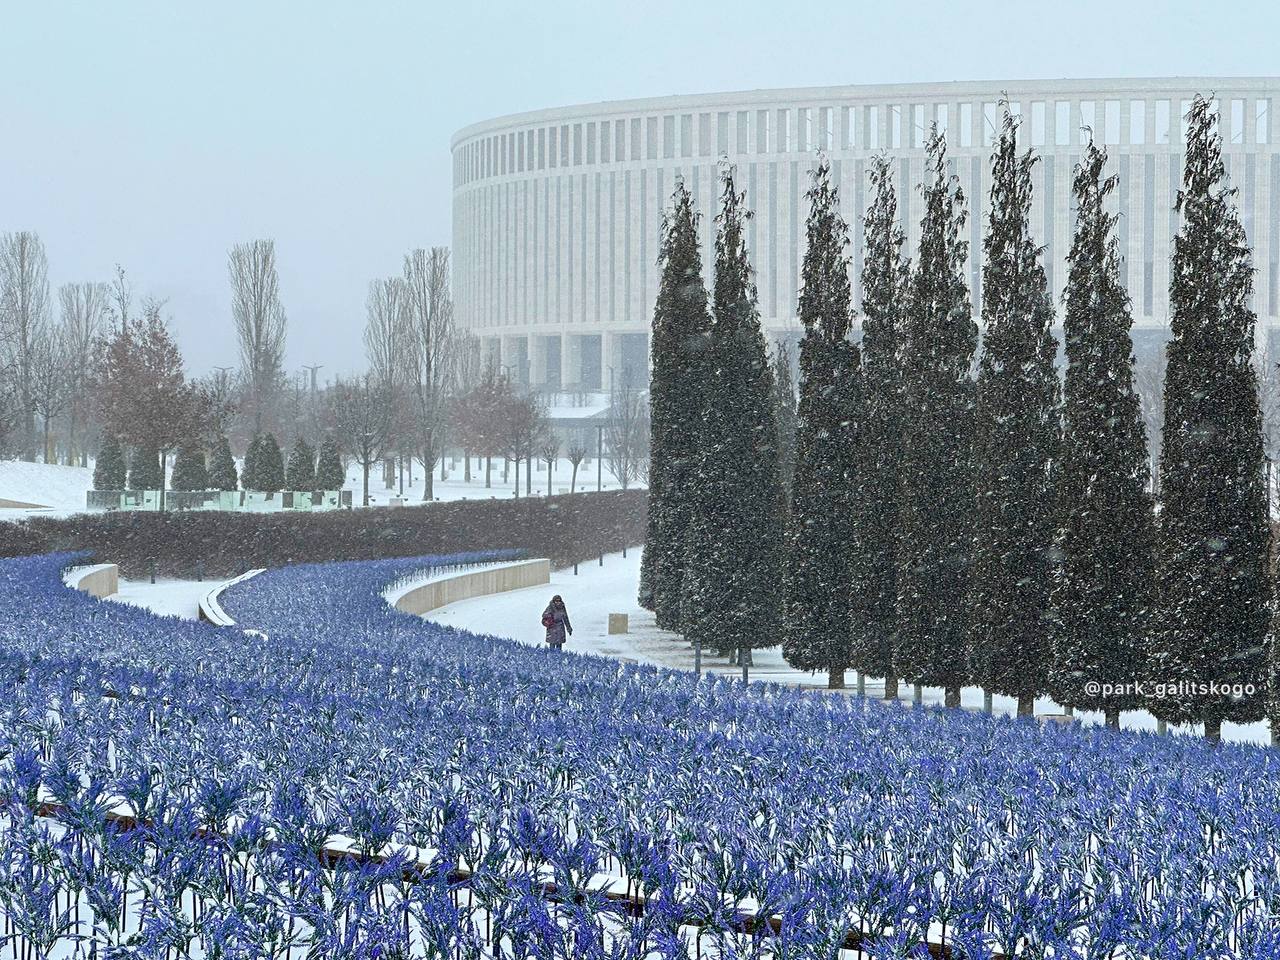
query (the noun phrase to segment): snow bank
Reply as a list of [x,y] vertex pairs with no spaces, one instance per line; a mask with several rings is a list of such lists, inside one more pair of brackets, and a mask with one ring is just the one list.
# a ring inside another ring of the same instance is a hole
[[56,513],[73,513],[85,511],[86,492],[92,488],[92,470],[88,468],[5,460],[0,462],[0,518],[9,519],[30,514],[32,509]]

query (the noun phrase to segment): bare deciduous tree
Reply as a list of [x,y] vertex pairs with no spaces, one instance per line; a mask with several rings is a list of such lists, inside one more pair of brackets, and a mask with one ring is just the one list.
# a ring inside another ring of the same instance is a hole
[[405,255],[404,269],[407,345],[405,352],[408,388],[413,404],[413,425],[416,451],[424,472],[424,501],[433,498],[433,467],[443,454],[447,432],[449,394],[454,382],[454,350],[456,341],[450,285],[450,253],[447,247],[434,247],[430,250],[416,249]]
[[566,451],[566,457],[569,461],[571,466],[571,481],[570,494],[576,492],[576,477],[582,463],[585,459],[588,453],[586,447],[579,441],[575,441],[570,445]]
[[521,462],[526,462],[526,494],[532,494],[532,462],[536,453],[542,446],[547,434],[545,414],[540,399],[534,394],[509,394],[501,411],[501,453],[515,465],[514,493],[519,496]]
[[235,391],[229,371],[225,368],[219,368],[194,383],[200,398],[201,419],[205,428],[203,440],[212,449],[219,440],[228,435],[232,418],[236,410]]
[[552,496],[552,482],[554,470],[559,456],[561,441],[551,430],[547,429],[539,452],[541,458],[547,465],[547,495]]
[[273,240],[257,240],[234,246],[229,255],[229,270],[233,297],[232,312],[241,355],[241,373],[247,395],[248,413],[252,419],[254,435],[261,432],[263,413],[269,406],[280,380],[283,363],[287,322],[280,298]]
[[41,458],[44,463],[56,462],[54,443],[54,423],[67,408],[71,398],[68,370],[69,366],[66,346],[61,329],[48,333],[35,344],[32,365],[31,398],[33,411],[39,416],[41,436]]
[[59,336],[65,359],[66,383],[69,395],[66,443],[68,463],[87,466],[91,413],[88,388],[92,377],[94,358],[99,342],[105,331],[110,313],[110,289],[106,283],[84,282],[65,284],[58,289],[61,315]]
[[35,386],[37,351],[49,335],[49,291],[47,277],[47,260],[43,244],[35,232],[22,231],[0,235],[0,373],[11,380],[16,399],[20,456],[26,460],[35,460],[36,432]]
[[331,391],[333,424],[343,449],[350,452],[362,469],[363,485],[362,505],[369,505],[369,477],[371,468],[379,459],[386,444],[390,428],[390,403],[377,379],[371,373],[367,373],[351,382],[337,381]]
[[649,441],[649,405],[646,393],[631,388],[626,382],[613,392],[605,428],[605,451],[609,468],[624,490],[633,482],[646,478]]

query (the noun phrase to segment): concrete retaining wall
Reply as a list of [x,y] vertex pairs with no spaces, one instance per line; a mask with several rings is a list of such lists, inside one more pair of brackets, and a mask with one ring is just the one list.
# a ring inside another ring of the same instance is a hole
[[396,609],[409,614],[420,615],[448,604],[473,597],[510,591],[550,583],[550,559],[534,559],[494,565],[429,582],[409,589],[391,599]]
[[100,600],[119,592],[119,572],[116,564],[98,564],[72,568],[66,572],[65,581],[71,587]]
[[260,569],[252,569],[237,577],[217,585],[201,598],[199,605],[199,619],[203,620],[218,626],[235,626],[235,622],[223,609],[220,603],[220,594],[230,587],[264,571]]

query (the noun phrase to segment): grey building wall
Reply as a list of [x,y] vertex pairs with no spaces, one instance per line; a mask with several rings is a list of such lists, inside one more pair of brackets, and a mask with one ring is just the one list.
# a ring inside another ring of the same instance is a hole
[[867,159],[883,151],[893,158],[910,254],[918,237],[925,136],[931,122],[946,131],[951,165],[969,199],[969,272],[975,308],[980,307],[980,253],[986,213],[990,147],[999,122],[998,101],[1005,95],[1023,120],[1023,142],[1039,154],[1033,222],[1056,298],[1061,297],[1074,217],[1070,182],[1089,128],[1108,149],[1111,171],[1121,178],[1113,199],[1121,215],[1118,231],[1140,352],[1162,341],[1167,323],[1168,257],[1178,218],[1173,210],[1181,170],[1184,110],[1197,91],[1216,96],[1229,171],[1254,252],[1260,339],[1280,322],[1280,141],[1273,118],[1280,78],[1176,78],[834,87],[688,96],[577,106],[509,116],[469,126],[452,139],[454,291],[458,321],[481,339],[486,356],[526,383],[608,388],[610,378],[641,377],[657,280],[657,241],[661,219],[678,177],[690,186],[700,212],[704,267],[711,272],[719,163],[733,163],[754,213],[749,235],[763,323],[771,336],[794,339],[808,176],[819,150],[830,156],[853,237],[851,260],[855,298],[859,296]]

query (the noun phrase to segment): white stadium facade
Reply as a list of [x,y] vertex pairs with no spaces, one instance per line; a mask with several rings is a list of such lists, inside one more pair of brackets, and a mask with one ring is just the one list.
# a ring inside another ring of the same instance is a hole
[[1268,347],[1280,321],[1280,135],[1273,110],[1280,99],[1280,77],[988,82],[829,87],[681,96],[584,105],[512,115],[468,126],[452,138],[454,293],[460,325],[479,339],[484,358],[520,382],[544,390],[600,390],[622,375],[634,383],[643,375],[658,274],[656,259],[661,218],[679,177],[692,189],[700,212],[704,266],[709,284],[720,163],[732,163],[753,213],[748,240],[756,275],[762,321],[772,339],[797,339],[796,303],[803,248],[808,178],[820,150],[830,157],[852,236],[851,271],[858,303],[869,160],[881,152],[892,159],[910,256],[918,238],[925,137],[932,123],[945,131],[950,161],[970,204],[968,276],[977,313],[991,146],[1003,96],[1023,119],[1023,142],[1038,153],[1033,225],[1059,309],[1073,222],[1071,175],[1089,133],[1107,146],[1110,172],[1117,175],[1118,235],[1135,322],[1137,353],[1154,351],[1167,335],[1169,251],[1178,220],[1174,207],[1184,151],[1182,117],[1193,94],[1212,95],[1216,100],[1228,171],[1253,249],[1260,346]]

